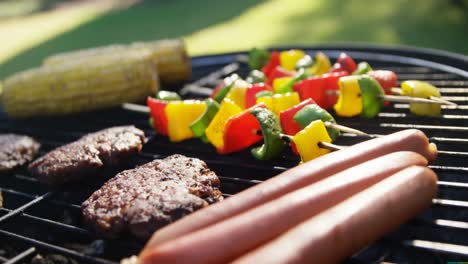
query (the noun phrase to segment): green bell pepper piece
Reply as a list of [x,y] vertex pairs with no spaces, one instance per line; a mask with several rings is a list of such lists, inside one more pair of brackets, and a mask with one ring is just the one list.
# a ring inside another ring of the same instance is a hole
[[286,144],[281,138],[281,131],[282,133],[280,122],[275,114],[269,110],[265,108],[256,107],[250,111],[253,116],[259,121],[263,136],[264,144],[251,150],[252,155],[256,158],[260,160],[269,160],[275,158],[279,156],[286,146]]
[[380,85],[374,78],[367,76],[362,76],[358,81],[361,92],[362,104],[362,109],[361,116],[368,118],[372,118],[378,115],[378,114],[384,106],[384,101],[382,97],[384,94],[384,90]]
[[156,98],[157,99],[165,101],[172,101],[181,100],[181,98],[177,93],[177,92],[168,91],[164,90],[161,90],[157,93]]
[[154,121],[152,117],[149,117],[148,119],[148,123],[151,128],[154,128]]
[[362,75],[367,73],[373,70],[371,66],[366,62],[360,62],[357,67],[357,69],[351,74],[354,75]]
[[[334,117],[327,111],[316,104],[311,104],[305,106],[295,114],[293,118],[295,122],[297,122],[301,127],[303,129],[308,126],[312,122],[318,120],[322,120],[323,122],[327,122],[336,123]],[[337,139],[340,134],[340,131],[334,128],[328,128],[327,126],[327,131],[330,137],[333,141]]]
[[303,69],[305,69],[313,66],[314,62],[314,60],[311,56],[307,55],[297,61],[296,66],[295,65],[296,70]]
[[223,80],[224,84],[224,86],[213,98],[216,102],[221,103],[222,101],[229,92],[234,85],[237,80],[241,78],[236,74],[232,74],[231,76],[227,77]]
[[259,69],[261,68],[269,61],[270,57],[270,53],[268,50],[264,49],[257,48],[253,48],[249,53],[248,66],[249,64],[250,69]]
[[256,99],[263,97],[270,97],[274,95],[273,92],[269,91],[261,91],[257,93],[256,92],[255,98],[256,96]]
[[265,75],[262,71],[256,70],[252,70],[249,74],[247,78],[246,79],[247,82],[252,84],[259,83],[263,83],[266,81],[266,77]]
[[203,142],[207,143],[209,142],[205,134],[205,131],[208,126],[211,122],[212,120],[219,110],[220,106],[216,101],[210,98],[209,98],[205,101],[207,106],[206,109],[203,114],[190,125],[190,129],[191,129],[195,137],[200,138]]
[[283,93],[294,92],[293,87],[294,84],[299,81],[306,79],[309,75],[305,69],[303,68],[302,68],[298,70],[294,77],[282,86],[279,89],[278,87],[277,93]]

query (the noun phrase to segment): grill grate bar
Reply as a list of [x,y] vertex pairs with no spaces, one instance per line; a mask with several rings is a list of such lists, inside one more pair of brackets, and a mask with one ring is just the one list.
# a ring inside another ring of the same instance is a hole
[[441,96],[442,99],[454,102],[466,102],[468,99],[468,97],[464,96]]
[[468,183],[455,182],[443,181],[438,181],[438,185],[442,187],[448,187],[463,188],[467,188],[468,190]]
[[447,143],[445,142],[451,143],[464,144],[468,144],[468,139],[458,138],[452,138],[436,137],[432,137],[431,136],[430,141],[435,142],[440,142]]
[[438,88],[441,94],[454,93],[468,94],[468,88],[458,88],[452,87],[454,88],[448,87],[444,88]]
[[435,198],[437,199],[433,199],[433,204],[438,205],[455,207],[468,208],[468,202],[466,201],[460,201],[443,199],[439,199]]
[[[66,224],[56,221],[55,221],[45,218],[35,216],[24,213],[20,213],[20,217],[21,216],[29,220],[35,221],[40,223],[49,225],[54,227],[58,227],[62,229],[62,230],[69,231],[82,234],[91,237],[95,237],[95,235],[87,230],[82,228]],[[6,212],[11,212],[12,210],[4,208],[0,208],[0,213],[1,211]]]
[[[14,195],[21,196],[26,198],[33,199],[37,197],[37,196],[22,192],[10,189],[6,189],[2,188],[2,192],[9,193]],[[57,201],[52,199],[48,199],[47,202],[52,203],[52,204],[75,209],[80,209],[80,206],[75,204],[60,202],[62,201]]]
[[30,207],[31,207],[45,199],[49,197],[54,193],[51,192],[49,192],[37,197],[31,201],[21,206],[16,209],[1,217],[0,218],[0,224],[11,218],[12,218],[17,215],[22,213],[22,212]]
[[444,243],[430,241],[422,240],[405,240],[407,241],[403,241],[403,245],[437,252],[453,254],[465,256],[468,256],[468,246],[459,245]]
[[78,260],[87,261],[88,263],[103,264],[119,264],[115,262],[95,257],[89,256],[85,254],[72,250],[62,247],[48,243],[35,239],[27,237],[7,231],[0,229],[0,235],[28,243],[37,247],[52,251],[74,258]]
[[401,80],[448,80],[457,78],[457,75],[456,75],[449,73],[433,73],[429,74],[423,73],[424,74],[418,73],[402,73],[398,74],[398,79]]
[[6,264],[13,264],[17,263],[27,257],[34,253],[36,251],[35,247],[32,247],[22,252],[11,259],[3,263]]
[[468,127],[454,126],[441,126],[431,125],[411,124],[407,124],[387,123],[382,123],[378,126],[383,127],[399,128],[408,129],[413,128],[417,129],[430,130],[441,130],[445,131],[462,132],[468,132]]
[[[383,118],[399,118],[397,119],[404,118],[411,118],[412,116],[406,113],[396,113],[382,112],[378,114],[378,117]],[[442,120],[447,119],[454,120],[452,119],[459,120],[466,120],[468,119],[468,115],[452,115],[446,114],[436,118],[439,120],[442,119]],[[431,117],[426,117],[429,118]]]
[[260,180],[253,180],[238,178],[228,177],[222,176],[218,176],[223,182],[224,183],[229,183],[227,182],[235,183],[239,183],[253,185],[264,182]]
[[430,222],[433,224],[443,227],[455,228],[459,229],[463,229],[468,230],[468,222],[457,221],[442,219],[436,219]]
[[445,166],[433,165],[429,165],[428,167],[436,171],[448,171],[462,173],[468,173],[468,168],[464,167],[459,167]]
[[[441,109],[459,110],[468,110],[468,105],[441,105]],[[409,109],[409,104],[393,104],[393,107],[397,109]]]
[[438,154],[439,156],[450,157],[468,157],[468,152],[462,152],[450,151],[446,151],[438,150]]
[[188,85],[181,89],[179,92],[183,96],[188,94],[189,93],[198,93],[198,86],[204,86],[212,84],[214,81],[218,80],[224,76],[234,72],[238,70],[240,66],[240,64],[236,62],[227,65],[194,82],[192,85]]

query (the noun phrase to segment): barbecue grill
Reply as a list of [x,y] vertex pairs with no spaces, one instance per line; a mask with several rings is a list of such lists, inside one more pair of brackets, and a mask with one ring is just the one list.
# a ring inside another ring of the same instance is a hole
[[[369,46],[347,46],[298,47],[312,54],[321,50],[335,60],[343,50],[358,61],[368,61],[374,68],[393,70],[399,75],[399,82],[410,79],[425,80],[439,87],[443,98],[457,103],[459,107],[442,105],[442,117],[435,118],[410,115],[408,104],[394,104],[388,107],[373,120],[358,118],[338,118],[337,122],[372,134],[381,135],[408,128],[418,128],[425,132],[432,142],[438,143],[439,159],[429,166],[439,175],[439,192],[431,207],[410,222],[348,259],[348,263],[391,262],[416,262],[433,263],[468,260],[468,168],[465,163],[468,153],[468,57],[439,51],[404,48],[392,48]],[[53,190],[41,184],[24,169],[19,169],[11,175],[0,177],[0,185],[4,198],[4,208],[0,209],[0,263],[27,263],[37,254],[58,254],[74,260],[78,263],[118,263],[120,259],[138,253],[144,243],[126,238],[109,241],[98,237],[83,226],[79,205],[114,172],[107,173],[100,182],[70,190]],[[298,158],[287,152],[281,159],[273,161],[257,161],[246,151],[227,156],[221,156],[211,147],[197,140],[189,140],[182,143],[170,143],[166,138],[155,135],[148,123],[148,115],[118,108],[108,110],[64,117],[23,120],[10,120],[0,111],[0,131],[25,134],[35,137],[42,144],[41,155],[54,148],[74,140],[86,133],[112,126],[133,124],[144,130],[150,140],[144,147],[142,153],[132,162],[132,166],[177,153],[202,159],[221,177],[223,194],[227,197],[277,174],[297,164]],[[193,82],[189,85],[168,88],[178,90],[185,98],[206,97],[225,75],[236,72],[245,77],[248,71],[246,64],[241,62],[246,58],[244,52],[193,58]],[[340,145],[351,145],[366,139],[345,133],[336,143]]]

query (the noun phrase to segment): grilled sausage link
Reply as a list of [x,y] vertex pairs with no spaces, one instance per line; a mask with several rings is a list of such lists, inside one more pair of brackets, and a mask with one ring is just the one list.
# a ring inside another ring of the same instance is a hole
[[337,263],[387,233],[395,229],[403,223],[416,215],[422,210],[430,206],[431,202],[437,191],[437,177],[434,172],[427,168],[414,166],[399,172],[362,192],[295,227],[283,235],[235,261],[236,264],[249,263],[293,263],[297,264],[308,263],[312,260],[316,263]]

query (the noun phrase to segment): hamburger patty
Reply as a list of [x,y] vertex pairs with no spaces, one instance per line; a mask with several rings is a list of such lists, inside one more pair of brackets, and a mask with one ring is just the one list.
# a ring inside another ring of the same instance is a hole
[[2,134],[0,137],[0,174],[3,174],[19,166],[23,165],[32,160],[39,150],[40,144],[30,137],[21,135],[9,134]]
[[86,224],[104,236],[111,238],[117,237],[124,233],[129,233],[134,236],[145,240],[156,230],[212,203],[222,200],[223,198],[219,189],[220,181],[216,174],[208,168],[205,162],[195,158],[189,158],[182,155],[173,155],[161,160],[156,160],[136,168],[118,173],[115,177],[104,184],[102,188],[93,193],[81,206]]
[[145,139],[144,132],[132,126],[120,126],[106,129],[86,135],[74,142],[55,149],[31,163],[28,168],[31,174],[36,177],[41,181],[53,185],[59,185],[74,182],[95,176],[104,168],[114,167],[122,163],[139,152],[142,148]]

